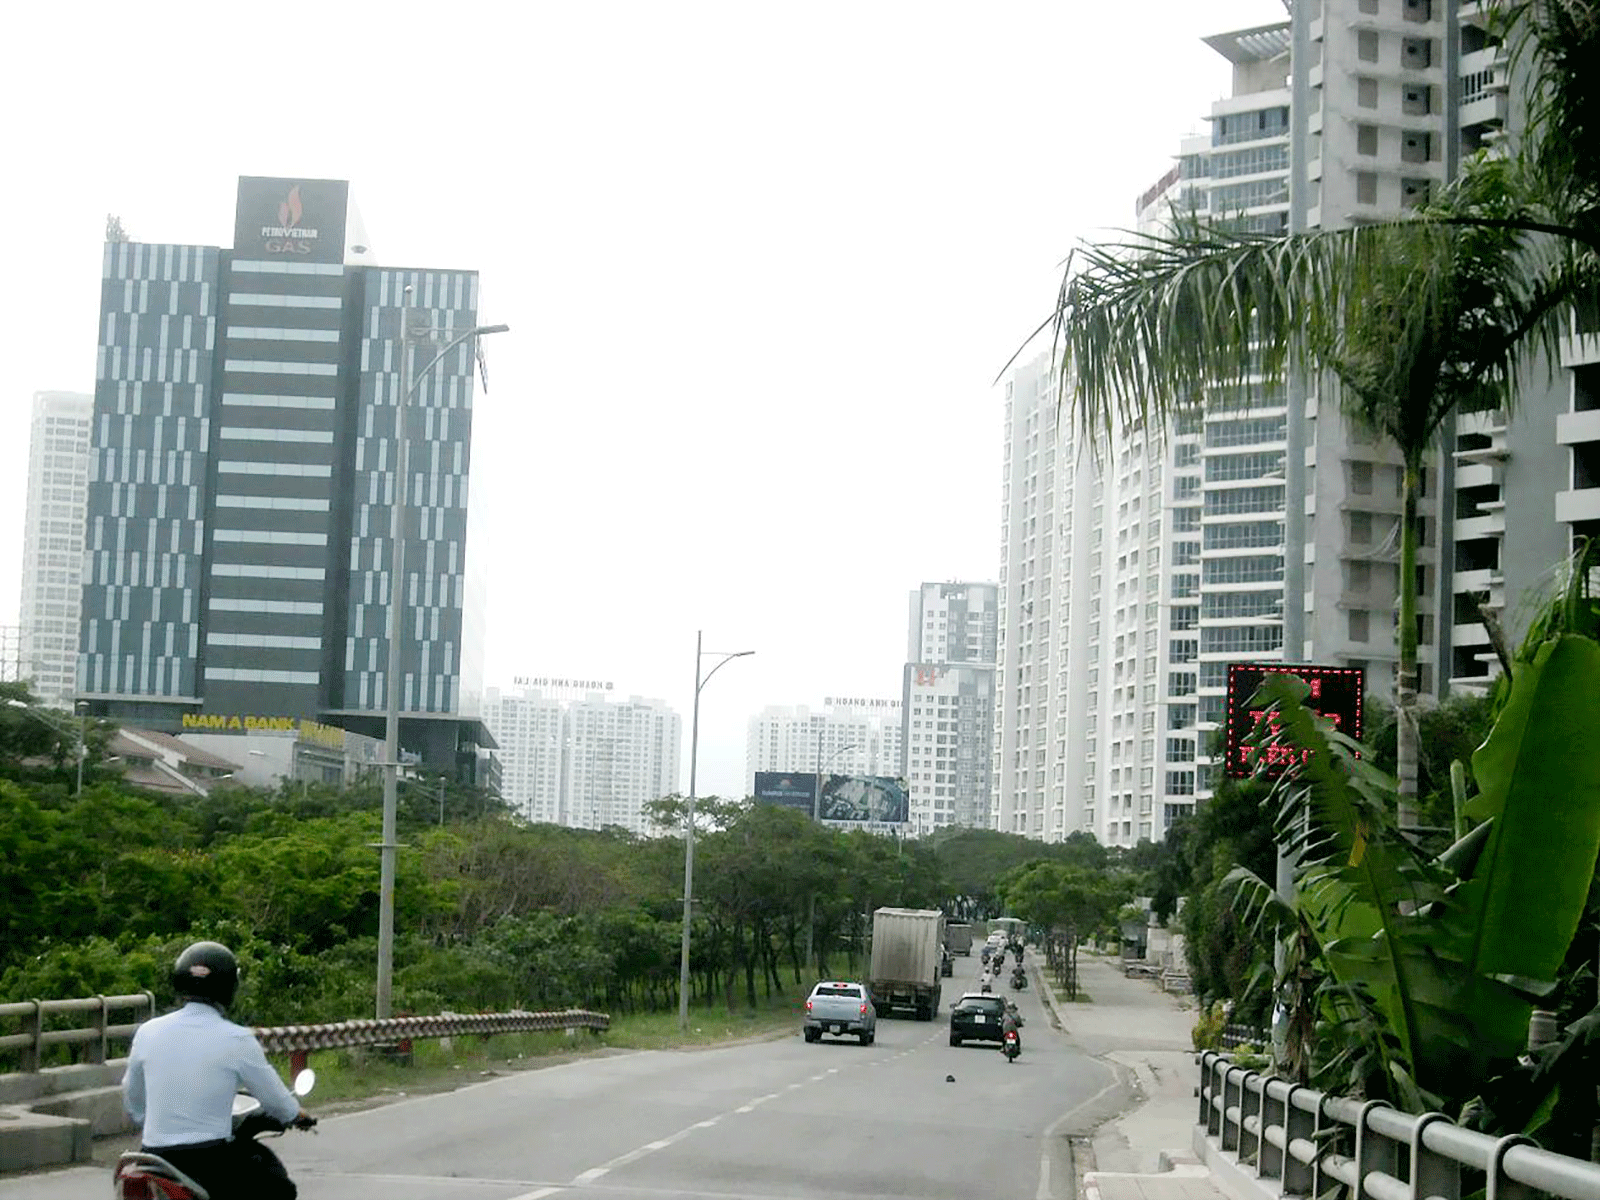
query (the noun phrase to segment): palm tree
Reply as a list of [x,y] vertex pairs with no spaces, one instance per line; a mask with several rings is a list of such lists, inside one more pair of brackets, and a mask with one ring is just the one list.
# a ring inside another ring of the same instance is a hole
[[1600,54],[1600,7],[1591,0],[1523,0],[1502,15],[1531,79],[1529,129],[1518,156],[1474,159],[1451,189],[1412,219],[1368,227],[1284,236],[1253,235],[1190,217],[1178,217],[1171,232],[1082,247],[1069,258],[1054,313],[1041,329],[1053,327],[1064,396],[1073,396],[1076,422],[1086,434],[1108,434],[1114,425],[1163,427],[1174,414],[1202,406],[1208,393],[1248,399],[1254,379],[1330,374],[1338,383],[1342,406],[1349,417],[1386,438],[1400,452],[1403,473],[1396,692],[1400,825],[1415,826],[1417,642],[1417,505],[1423,462],[1445,418],[1456,412],[1514,408],[1517,372],[1540,353],[1553,357],[1571,303],[1594,305],[1600,294],[1600,96],[1587,53]]

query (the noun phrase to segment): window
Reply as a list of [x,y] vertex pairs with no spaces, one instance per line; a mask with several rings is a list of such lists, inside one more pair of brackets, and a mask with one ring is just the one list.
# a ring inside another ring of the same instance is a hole
[[1349,465],[1350,489],[1353,494],[1360,495],[1371,495],[1373,481],[1372,464],[1359,461],[1351,461]]
[[[1429,115],[1432,110],[1432,88],[1425,85],[1407,85],[1402,88],[1402,112],[1407,115]],[[1463,102],[1478,98],[1471,94],[1471,89],[1466,87]],[[1492,72],[1485,72],[1487,76],[1492,80]],[[1464,85],[1467,78],[1473,77],[1464,77]]]
[[1257,141],[1286,136],[1289,128],[1289,110],[1287,106],[1221,116],[1216,119],[1212,134],[1212,146],[1220,146],[1250,141]]
[[1286,437],[1286,418],[1282,416],[1264,418],[1247,418],[1213,421],[1205,429],[1205,448],[1212,449],[1281,442]]
[[1284,455],[1281,450],[1216,456],[1207,459],[1205,477],[1208,482],[1221,482],[1260,478],[1282,472],[1284,468]]
[[1283,542],[1283,524],[1278,521],[1255,521],[1248,522],[1207,525],[1204,530],[1204,549],[1209,550],[1282,546]]
[[1228,213],[1250,208],[1288,202],[1288,185],[1285,179],[1273,178],[1215,187],[1210,191],[1209,208],[1212,213]]
[[1410,163],[1425,163],[1432,159],[1432,143],[1430,134],[1426,132],[1411,131],[1403,134],[1401,148],[1402,161]]
[[1357,102],[1360,107],[1374,109],[1378,107],[1378,84],[1376,79],[1360,77],[1357,80]]
[[1204,497],[1204,513],[1208,516],[1226,515],[1240,513],[1272,513],[1281,512],[1283,508],[1283,492],[1281,484],[1213,491]]
[[[1202,653],[1211,654],[1248,655],[1279,650],[1282,646],[1282,627],[1275,625],[1246,625],[1209,628],[1201,629]],[[1216,663],[1207,666],[1223,666],[1226,664]]]
[[1365,610],[1353,609],[1347,611],[1347,623],[1349,640],[1353,642],[1364,643],[1369,640],[1369,613]]
[[1357,36],[1357,58],[1364,62],[1377,62],[1379,58],[1379,40],[1377,32],[1367,31],[1358,31]]
[[1281,607],[1280,597],[1274,592],[1246,592],[1242,593],[1208,593],[1202,597],[1201,613],[1207,620],[1248,619],[1279,616]]
[[1260,555],[1206,560],[1202,565],[1202,580],[1205,585],[1240,583],[1277,582],[1282,579],[1283,559],[1278,555]]
[[1403,68],[1410,70],[1426,69],[1432,65],[1433,53],[1431,40],[1420,38],[1404,38],[1401,44],[1401,64]]
[[1285,171],[1288,167],[1288,146],[1279,143],[1214,155],[1211,161],[1210,175],[1217,179],[1246,175]]
[[1378,152],[1378,130],[1376,126],[1366,125],[1357,125],[1356,130],[1356,145],[1357,153],[1364,156],[1375,156]]
[[1378,202],[1377,187],[1377,176],[1370,172],[1357,172],[1355,176],[1356,186],[1356,199],[1359,204],[1373,205]]
[[1195,762],[1196,748],[1194,740],[1186,738],[1168,738],[1166,742],[1166,756],[1169,762]]

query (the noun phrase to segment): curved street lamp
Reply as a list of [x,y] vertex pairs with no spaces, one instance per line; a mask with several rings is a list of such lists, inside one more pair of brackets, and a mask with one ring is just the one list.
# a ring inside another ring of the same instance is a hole
[[413,286],[405,286],[400,313],[401,386],[396,398],[394,471],[391,500],[391,554],[387,622],[386,711],[383,790],[377,975],[375,1005],[377,1019],[387,1018],[391,1011],[396,849],[396,822],[399,758],[399,646],[402,629],[405,510],[407,506],[409,442],[406,420],[410,400],[424,378],[457,346],[473,337],[509,331],[506,324],[477,326],[460,333],[442,347],[422,369],[413,374],[411,367],[413,336],[411,322]]
[[[688,1027],[689,975],[692,907],[694,834],[699,704],[701,691],[720,668],[733,659],[754,654],[753,650],[733,652],[707,652],[702,649],[703,631],[697,631],[695,679],[691,739],[690,778],[685,821],[685,860],[683,910],[680,954],[679,1009],[680,1028],[686,1031]],[[702,677],[701,664],[707,654],[720,658],[714,667]]]

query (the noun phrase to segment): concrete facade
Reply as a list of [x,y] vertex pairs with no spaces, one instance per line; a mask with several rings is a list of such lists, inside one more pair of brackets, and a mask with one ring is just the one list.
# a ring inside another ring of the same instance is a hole
[[75,393],[41,392],[34,394],[29,449],[28,478],[24,518],[17,678],[31,681],[34,693],[45,707],[71,710],[75,697],[91,418],[94,397]]

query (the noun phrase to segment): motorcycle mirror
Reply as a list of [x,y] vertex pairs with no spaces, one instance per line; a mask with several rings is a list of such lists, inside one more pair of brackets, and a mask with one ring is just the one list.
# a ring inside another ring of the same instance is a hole
[[304,1068],[293,1078],[292,1089],[295,1095],[303,1097],[308,1094],[314,1089],[316,1081],[316,1072],[310,1068]]

